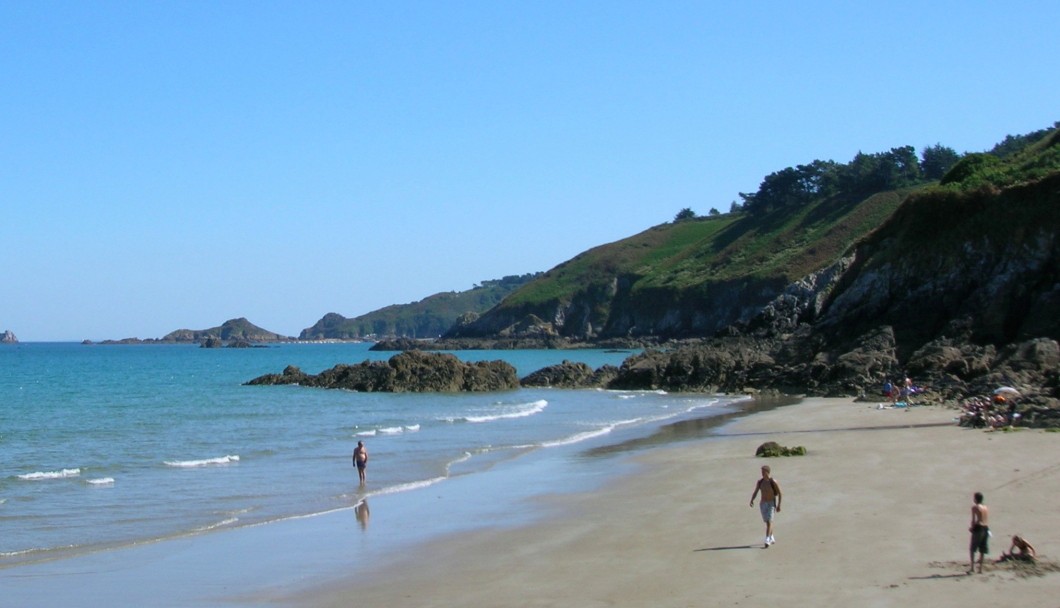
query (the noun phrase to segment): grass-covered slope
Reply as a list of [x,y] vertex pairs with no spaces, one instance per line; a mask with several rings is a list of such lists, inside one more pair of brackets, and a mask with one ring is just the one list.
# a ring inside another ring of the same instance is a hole
[[445,292],[432,295],[413,303],[388,306],[353,318],[347,318],[335,313],[329,313],[311,327],[303,330],[299,336],[304,340],[339,339],[337,340],[397,337],[422,338],[437,337],[447,330],[460,318],[467,315],[477,315],[495,306],[516,289],[529,281],[536,275],[528,274],[485,281],[469,290],[458,292]]
[[[911,240],[919,244],[936,238],[972,240],[1007,221],[1025,227],[1046,219],[1033,212],[1015,211],[1009,219],[998,209],[959,230],[944,231],[965,218],[974,198],[1044,180],[1060,167],[1057,130],[1051,129],[1007,140],[989,153],[964,155],[938,182],[927,182],[910,170],[902,180],[877,178],[889,158],[908,169],[908,149],[877,155],[860,155],[849,165],[817,162],[769,175],[757,195],[745,197],[755,204],[753,211],[684,220],[657,226],[621,241],[596,247],[556,267],[523,287],[475,321],[452,329],[448,337],[514,336],[521,332],[548,333],[579,339],[648,336],[658,338],[711,336],[730,325],[751,320],[794,283],[829,267],[855,250],[855,245],[887,225],[887,242]],[[829,194],[813,198],[797,180],[787,193],[777,185],[787,174],[809,176],[820,181],[812,187]],[[917,250],[921,262],[931,263],[932,252],[919,247],[911,249],[881,247],[899,258]],[[900,188],[868,192],[864,184],[899,183]]]
[[826,265],[893,213],[905,193],[887,191],[858,201],[838,196],[807,205],[794,214],[787,210],[756,216],[740,213],[687,220],[657,226],[621,241],[596,247],[560,265],[515,292],[476,322],[459,331],[465,337],[497,334],[531,314],[550,323],[556,333],[572,337],[658,336],[673,337],[707,335],[758,310],[789,283]]

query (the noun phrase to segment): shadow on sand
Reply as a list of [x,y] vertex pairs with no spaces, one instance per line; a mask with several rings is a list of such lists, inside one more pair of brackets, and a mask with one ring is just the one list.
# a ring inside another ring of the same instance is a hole
[[714,547],[695,549],[694,552],[717,551],[737,550],[744,549],[749,549],[762,548],[760,543],[753,545],[726,546],[718,547]]

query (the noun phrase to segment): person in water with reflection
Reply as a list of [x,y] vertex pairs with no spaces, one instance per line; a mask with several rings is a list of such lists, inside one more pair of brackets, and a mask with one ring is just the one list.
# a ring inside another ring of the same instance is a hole
[[364,445],[363,441],[358,441],[357,446],[353,452],[352,458],[353,464],[357,469],[359,477],[360,485],[365,485],[366,481],[366,468],[368,460],[368,452]]

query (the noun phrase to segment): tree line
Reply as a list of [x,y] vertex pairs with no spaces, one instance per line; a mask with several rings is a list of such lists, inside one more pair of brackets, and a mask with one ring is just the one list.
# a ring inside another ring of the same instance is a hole
[[940,179],[961,157],[955,150],[940,144],[924,148],[919,159],[913,146],[897,147],[885,152],[867,154],[860,152],[847,164],[819,160],[774,172],[764,178],[758,190],[753,193],[740,193],[742,210],[751,215],[765,214],[778,209],[801,206],[818,199],[837,195],[866,196],[873,193],[898,189]]
[[[730,213],[743,212],[752,215],[761,215],[775,210],[801,206],[818,199],[839,195],[864,197],[876,193],[918,185],[934,181],[946,183],[960,176],[946,176],[959,163],[958,172],[966,172],[1017,153],[1042,139],[1060,127],[1060,120],[1050,128],[1042,129],[1023,135],[1009,135],[985,154],[959,154],[952,148],[938,144],[924,148],[918,158],[913,146],[897,147],[885,152],[867,154],[860,152],[848,163],[820,160],[774,172],[765,177],[755,193],[739,193],[742,203],[733,201]],[[683,208],[674,218],[675,223],[696,218],[697,214],[689,208]],[[711,208],[710,216],[721,214],[716,208]]]

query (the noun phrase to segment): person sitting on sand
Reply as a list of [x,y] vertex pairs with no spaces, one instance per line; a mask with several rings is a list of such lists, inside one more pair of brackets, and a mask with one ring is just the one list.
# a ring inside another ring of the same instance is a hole
[[1034,561],[1036,556],[1036,551],[1033,545],[1019,535],[1012,536],[1012,544],[1007,552],[1003,552],[998,562],[1008,561],[1009,560]]

